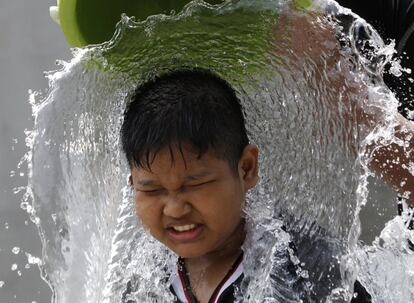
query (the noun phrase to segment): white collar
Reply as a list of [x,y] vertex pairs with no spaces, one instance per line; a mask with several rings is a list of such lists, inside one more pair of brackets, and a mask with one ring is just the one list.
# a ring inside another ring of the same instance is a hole
[[[225,278],[219,283],[221,284],[220,289],[214,299],[211,303],[217,303],[220,297],[224,291],[233,285],[236,281],[243,273],[243,266],[244,260],[242,259],[239,264],[237,264],[235,268],[225,276]],[[185,283],[180,275],[179,269],[177,265],[177,269],[172,278],[172,283],[171,285],[179,301],[183,303],[191,303],[188,295],[185,289],[186,288]]]

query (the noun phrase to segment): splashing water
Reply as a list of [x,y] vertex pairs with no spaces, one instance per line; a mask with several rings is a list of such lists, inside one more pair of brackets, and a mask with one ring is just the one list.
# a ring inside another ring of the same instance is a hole
[[[137,302],[172,302],[172,296],[168,290],[168,275],[177,257],[148,235],[135,216],[131,191],[127,186],[128,167],[120,149],[119,134],[123,112],[131,93],[138,84],[164,71],[181,67],[196,66],[212,69],[234,86],[244,106],[250,138],[261,150],[261,182],[249,195],[246,209],[248,236],[245,245],[245,278],[238,292],[239,300],[245,302],[298,302],[299,296],[294,287],[299,279],[304,279],[308,288],[326,296],[329,302],[349,301],[353,282],[357,276],[372,294],[375,302],[407,302],[414,299],[412,264],[414,255],[406,248],[406,239],[414,236],[402,228],[398,218],[391,222],[370,248],[358,244],[359,227],[358,214],[367,197],[368,160],[363,155],[364,146],[374,141],[389,142],[394,140],[392,128],[398,102],[379,81],[372,85],[372,79],[379,76],[385,64],[391,60],[393,46],[385,46],[374,30],[369,32],[376,64],[358,51],[356,27],[371,28],[360,20],[354,22],[350,31],[342,37],[349,44],[341,50],[334,36],[339,27],[317,12],[298,11],[287,1],[245,0],[212,6],[200,1],[191,2],[179,15],[157,15],[138,23],[124,15],[113,39],[107,43],[75,51],[73,59],[60,70],[49,75],[50,89],[46,99],[33,98],[34,129],[28,137],[29,189],[32,204],[28,208],[41,233],[43,248],[42,275],[54,290],[53,302],[119,303],[129,281],[134,290],[129,297]],[[384,122],[371,132],[357,120],[360,108],[368,112],[382,113]],[[289,257],[297,266],[297,279],[285,274],[283,267]],[[328,1],[318,1],[318,7],[326,9]],[[300,248],[295,252],[289,245],[292,241]],[[308,26],[307,31],[300,30],[303,25]],[[393,285],[401,285],[398,293]]]

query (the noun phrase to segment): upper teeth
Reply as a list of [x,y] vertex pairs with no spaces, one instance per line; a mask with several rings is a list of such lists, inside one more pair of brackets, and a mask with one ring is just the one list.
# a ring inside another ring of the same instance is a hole
[[173,229],[180,232],[188,231],[193,229],[197,226],[194,224],[189,224],[191,225],[177,226],[173,226]]

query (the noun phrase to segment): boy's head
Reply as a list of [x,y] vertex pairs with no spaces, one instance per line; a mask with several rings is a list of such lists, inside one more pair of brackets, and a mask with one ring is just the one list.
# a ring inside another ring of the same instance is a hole
[[232,169],[236,170],[238,161],[244,148],[249,144],[241,105],[234,91],[229,84],[209,71],[201,69],[187,69],[170,72],[148,82],[138,88],[126,113],[125,120],[122,130],[122,142],[124,151],[131,167],[149,168],[154,157],[163,147],[181,147],[185,143],[191,145],[196,153],[200,156],[209,151],[213,151],[218,158],[227,160]]
[[182,257],[197,257],[228,248],[241,240],[242,210],[245,193],[257,183],[257,163],[258,151],[256,147],[249,144],[241,105],[234,91],[228,83],[209,71],[201,69],[186,69],[167,73],[140,86],[137,90],[125,114],[122,130],[122,145],[132,172],[131,180],[136,192],[136,207],[139,216],[152,235]]

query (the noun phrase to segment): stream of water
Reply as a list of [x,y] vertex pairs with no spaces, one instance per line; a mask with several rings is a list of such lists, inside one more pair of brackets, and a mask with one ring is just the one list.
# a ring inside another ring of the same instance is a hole
[[[245,245],[245,277],[238,294],[240,302],[298,302],[299,298],[292,289],[292,278],[284,278],[281,268],[288,252],[299,268],[298,278],[308,279],[308,286],[327,295],[321,301],[346,302],[351,299],[353,282],[358,278],[373,296],[373,302],[414,302],[414,253],[408,249],[407,239],[414,237],[403,225],[403,220],[398,217],[389,222],[379,238],[370,247],[358,243],[360,228],[358,214],[367,197],[368,160],[363,154],[364,146],[381,138],[382,142],[394,141],[392,127],[398,103],[380,80],[383,66],[392,59],[393,47],[384,44],[376,33],[368,31],[372,49],[370,54],[378,59],[374,65],[361,54],[356,45],[356,30],[342,33],[343,48],[337,43],[341,28],[323,13],[336,3],[329,1],[317,1],[313,12],[298,11],[288,1],[240,0],[213,7],[200,1],[191,2],[180,14],[153,16],[141,23],[124,16],[113,39],[105,44],[75,50],[71,62],[62,62],[61,69],[49,74],[49,89],[46,96],[32,95],[34,127],[27,139],[30,150],[27,159],[29,166],[28,203],[26,207],[39,228],[43,245],[41,273],[53,290],[53,303],[119,303],[128,282],[133,283],[136,302],[172,302],[172,296],[168,290],[168,268],[173,268],[177,257],[150,237],[137,220],[133,204],[133,194],[127,183],[129,171],[120,147],[119,134],[124,110],[135,87],[155,75],[174,68],[197,66],[211,69],[232,84],[244,106],[250,138],[259,146],[261,153],[260,183],[249,195],[246,208],[248,236]],[[384,121],[373,131],[357,121],[358,112],[361,108],[369,112],[380,112]],[[370,28],[361,20],[356,20],[352,28]],[[288,247],[292,240],[301,248],[295,253]]]

